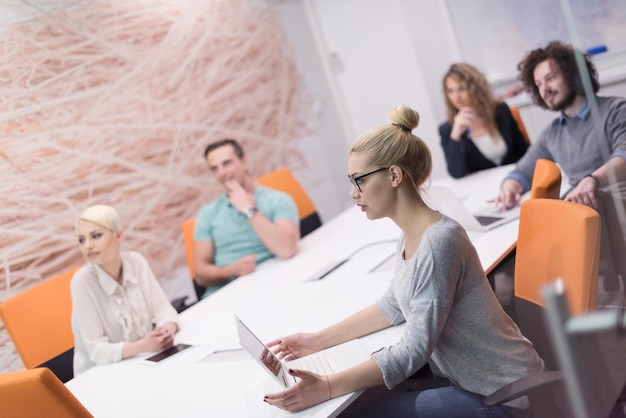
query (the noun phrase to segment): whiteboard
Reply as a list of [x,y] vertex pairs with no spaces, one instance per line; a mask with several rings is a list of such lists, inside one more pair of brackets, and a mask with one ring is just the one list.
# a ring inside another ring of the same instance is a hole
[[[568,30],[560,0],[447,0],[450,16],[464,60],[477,66],[485,73],[490,81],[495,84],[513,79],[517,76],[517,65],[529,50],[544,46],[553,39],[580,46],[583,51],[600,46],[606,46],[607,51],[596,57],[615,65],[626,65],[626,0],[569,0],[564,4],[569,4],[576,33],[572,36]],[[614,59],[606,59],[610,54]],[[604,66],[598,64],[599,70]]]

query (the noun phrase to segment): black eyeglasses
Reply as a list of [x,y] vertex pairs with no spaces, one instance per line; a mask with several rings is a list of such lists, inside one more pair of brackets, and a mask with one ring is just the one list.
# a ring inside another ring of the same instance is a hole
[[364,178],[371,175],[384,170],[386,170],[390,167],[383,167],[367,173],[357,176],[355,176],[348,174],[348,177],[351,183],[358,191],[360,194],[362,191],[360,187],[362,183]]

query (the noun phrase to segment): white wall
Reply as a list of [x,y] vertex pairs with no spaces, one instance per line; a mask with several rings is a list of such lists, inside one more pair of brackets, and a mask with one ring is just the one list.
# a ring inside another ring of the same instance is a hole
[[421,118],[419,126],[414,132],[429,144],[433,157],[433,177],[446,176],[445,162],[439,142],[437,127],[444,117],[441,77],[451,63],[461,59],[443,1],[417,2],[406,0],[290,0],[277,2],[286,32],[292,44],[299,70],[313,101],[313,109],[309,120],[315,129],[300,141],[300,148],[308,167],[300,173],[295,173],[310,194],[323,220],[328,220],[350,205],[349,184],[346,179],[348,150],[351,143],[362,133],[376,126],[387,123],[386,113],[397,104],[404,103],[419,111]]
[[[444,98],[441,88],[441,77],[452,63],[465,60],[445,0],[424,1],[404,0],[287,0],[293,8],[303,8],[308,20],[308,28],[314,32],[313,41],[317,42],[319,56],[327,81],[328,91],[333,97],[336,114],[341,125],[341,134],[349,144],[360,134],[375,126],[386,123],[386,114],[395,104],[404,103],[419,111],[421,116],[420,126],[414,132],[428,143],[433,156],[433,178],[447,176],[444,157],[439,142],[437,127],[445,118]],[[557,114],[535,106],[523,94],[510,103],[521,107],[521,114],[531,139],[536,138],[543,129]],[[606,61],[609,57],[594,57],[597,62],[601,83],[605,85],[599,93],[626,95],[625,68]],[[290,22],[301,31],[306,29],[307,24]],[[471,62],[479,68],[487,63]]]
[[447,175],[436,126],[443,120],[443,108],[440,84],[440,78],[452,61],[459,59],[458,50],[455,44],[443,2],[417,2],[398,0],[303,0],[308,6],[310,21],[321,29],[322,59],[328,60],[330,69],[328,76],[337,84],[338,106],[343,106],[350,143],[360,134],[376,126],[387,123],[386,113],[398,104],[404,103],[419,111],[421,116],[420,125],[414,132],[430,146],[433,156],[433,178]]
[[352,203],[349,197],[349,183],[347,176],[348,143],[342,125],[340,109],[335,103],[336,95],[331,92],[332,86],[327,78],[324,63],[318,51],[318,45],[314,39],[315,31],[310,25],[303,3],[298,0],[277,3],[285,30],[291,42],[298,70],[307,89],[307,95],[304,99],[311,102],[312,106],[308,121],[310,132],[299,140],[299,149],[306,165],[299,173],[296,169],[294,173],[313,201],[323,221],[331,219]]

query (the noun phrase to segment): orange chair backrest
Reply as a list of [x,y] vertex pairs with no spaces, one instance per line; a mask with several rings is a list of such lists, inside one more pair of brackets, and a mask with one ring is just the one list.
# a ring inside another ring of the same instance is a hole
[[300,220],[305,218],[316,212],[316,209],[313,203],[305,191],[297,180],[293,175],[290,169],[286,168],[280,168],[256,179],[257,183],[266,187],[285,192],[291,196],[297,205]]
[[182,229],[187,261],[189,270],[192,278],[195,274],[194,263],[194,230],[196,221],[194,217],[193,219],[189,219],[183,222]]
[[510,110],[513,117],[517,123],[518,127],[521,132],[523,136],[525,141],[530,145],[531,144],[527,130],[526,130],[523,122],[518,108],[516,107],[510,107]]
[[541,287],[561,277],[567,291],[569,305],[573,314],[585,313],[596,308],[600,241],[600,221],[599,214],[591,208],[580,204],[552,199],[530,199],[522,203],[520,216],[514,279],[515,296],[543,307]]
[[530,198],[544,198],[559,199],[561,183],[561,172],[557,164],[547,159],[539,159],[536,163],[532,181]]
[[0,304],[0,316],[26,368],[34,368],[72,348],[75,345],[71,326],[71,311],[72,307],[70,289],[70,282],[74,274],[80,267],[75,267],[56,276],[48,279],[14,296]]
[[85,418],[93,416],[85,407],[53,373],[48,368],[36,368],[10,373],[0,374],[0,412],[2,417],[37,417],[60,418]]

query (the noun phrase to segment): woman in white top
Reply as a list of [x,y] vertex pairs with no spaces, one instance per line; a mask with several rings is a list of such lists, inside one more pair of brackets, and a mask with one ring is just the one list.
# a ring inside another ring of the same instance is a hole
[[124,234],[120,228],[119,215],[114,208],[104,205],[94,205],[82,212],[77,221],[76,227],[80,249],[86,260],[86,264],[74,274],[71,284],[72,308],[72,327],[75,341],[74,362],[74,375],[76,376],[94,366],[116,362],[144,352],[155,352],[172,346],[178,327],[178,314],[170,303],[144,257],[137,252],[121,251],[120,243]]
[[447,113],[447,121],[438,127],[449,173],[452,177],[459,178],[474,172],[516,162],[525,154],[528,146],[508,106],[504,102],[500,103],[494,99],[488,82],[484,75],[474,66],[464,63],[452,64],[443,79],[443,89]]

